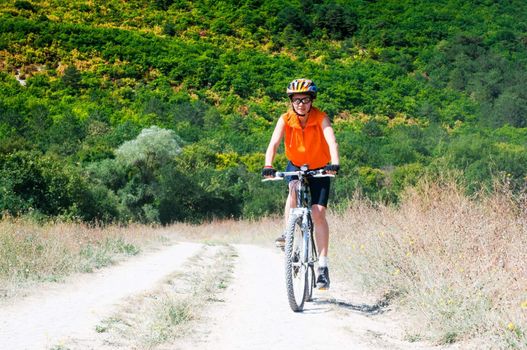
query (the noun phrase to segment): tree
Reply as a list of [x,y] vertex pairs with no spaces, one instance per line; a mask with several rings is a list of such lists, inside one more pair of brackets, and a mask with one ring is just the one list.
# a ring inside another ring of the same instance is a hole
[[497,99],[494,106],[494,112],[495,120],[510,124],[512,126],[522,128],[527,126],[527,100],[514,90],[510,89],[500,95]]
[[139,168],[145,179],[151,179],[157,170],[162,167],[165,163],[170,161],[181,152],[181,142],[178,136],[171,130],[163,129],[153,125],[152,127],[142,130],[135,140],[128,141],[122,144],[116,151],[116,159],[126,166]]
[[123,205],[133,219],[143,222],[158,222],[160,200],[166,190],[161,184],[166,173],[176,172],[174,159],[181,151],[181,141],[173,131],[154,126],[142,130],[136,139],[124,143],[115,151],[116,159],[115,166],[123,165],[129,169],[128,177],[125,185],[117,191]]
[[316,13],[314,21],[314,27],[325,29],[331,38],[339,40],[344,39],[353,35],[357,29],[357,15],[348,8],[333,2],[326,3],[316,6]]
[[62,77],[62,81],[64,85],[73,89],[76,90],[80,87],[81,79],[81,75],[77,68],[73,65],[70,65],[65,69],[64,74]]

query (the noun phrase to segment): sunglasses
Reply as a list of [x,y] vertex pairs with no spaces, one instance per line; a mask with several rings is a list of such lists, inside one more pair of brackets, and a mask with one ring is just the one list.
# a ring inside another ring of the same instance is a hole
[[294,98],[292,99],[292,103],[297,106],[301,103],[305,105],[310,103],[312,102],[312,98],[310,97],[305,97],[303,98]]

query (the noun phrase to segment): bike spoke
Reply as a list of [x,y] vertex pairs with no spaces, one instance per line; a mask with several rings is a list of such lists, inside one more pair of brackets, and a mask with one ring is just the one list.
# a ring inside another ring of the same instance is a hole
[[288,293],[289,304],[294,311],[302,311],[306,295],[308,265],[304,245],[302,229],[295,219],[289,226],[286,238],[286,285]]

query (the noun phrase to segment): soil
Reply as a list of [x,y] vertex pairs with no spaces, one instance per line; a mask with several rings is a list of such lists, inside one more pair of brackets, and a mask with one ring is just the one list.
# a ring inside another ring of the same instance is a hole
[[[389,307],[380,308],[367,297],[353,291],[346,282],[332,276],[331,289],[327,291],[314,291],[314,301],[305,304],[304,312],[294,313],[289,307],[286,296],[283,268],[283,253],[276,249],[250,245],[234,245],[237,253],[233,275],[220,300],[204,306],[203,314],[191,332],[179,338],[173,344],[164,344],[163,349],[213,349],[218,350],[245,349],[281,349],[304,348],[349,349],[439,349],[428,344],[405,341],[401,325],[402,317]],[[98,335],[95,329],[99,322],[108,317],[126,300],[155,288],[164,278],[182,268],[187,259],[197,252],[202,245],[197,243],[179,243],[129,260],[90,274],[78,275],[64,283],[47,286],[24,297],[11,299],[9,304],[0,304],[0,348],[8,349],[96,349]]]

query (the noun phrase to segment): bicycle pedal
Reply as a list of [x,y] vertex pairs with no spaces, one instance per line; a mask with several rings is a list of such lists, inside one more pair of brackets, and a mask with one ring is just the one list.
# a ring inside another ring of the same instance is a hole
[[329,285],[324,285],[326,286],[322,285],[324,286],[316,286],[316,289],[320,291],[328,291],[330,287]]

